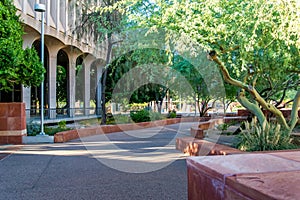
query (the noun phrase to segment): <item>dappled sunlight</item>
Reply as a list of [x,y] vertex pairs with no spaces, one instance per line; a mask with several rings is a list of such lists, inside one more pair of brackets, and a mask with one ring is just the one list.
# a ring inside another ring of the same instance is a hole
[[[167,166],[177,160],[183,158],[181,153],[175,148],[176,138],[187,134],[192,123],[180,123],[175,126],[171,125],[160,128],[148,128],[141,130],[130,131],[130,134],[124,133],[102,134],[89,137],[85,137],[81,139],[89,153],[101,163],[107,166],[120,171],[134,173],[144,173],[158,170]],[[142,138],[138,135],[145,133]]]
[[32,155],[38,155],[65,156],[86,156],[90,154],[84,149],[83,145],[78,145],[79,148],[76,149],[72,148],[68,149],[69,147],[68,145],[64,145],[60,146],[56,145],[54,148],[52,145],[48,144],[45,144],[41,145],[25,145],[21,150],[14,152],[14,154],[27,155],[25,154]]
[[[177,160],[185,158],[180,151],[176,150],[175,144],[177,138],[189,133],[189,127],[194,123],[181,123],[176,125],[171,125],[160,127],[147,128],[139,130],[131,131],[129,135],[125,132],[121,132],[106,134],[102,134],[85,137],[65,143],[44,144],[28,145],[23,145],[18,151],[14,151],[12,155],[53,156],[61,156],[65,157],[76,156],[83,156],[88,158],[95,159],[106,166],[119,171],[133,173],[145,173],[155,171],[165,167]],[[143,138],[138,136],[143,135]]]

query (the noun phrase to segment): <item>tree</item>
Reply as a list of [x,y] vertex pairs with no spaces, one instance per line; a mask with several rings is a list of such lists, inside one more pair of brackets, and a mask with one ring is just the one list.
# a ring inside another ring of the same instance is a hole
[[[138,25],[156,29],[160,28],[165,30],[169,36],[168,41],[173,38],[171,42],[175,43],[179,41],[188,37],[196,44],[209,51],[209,59],[217,64],[225,82],[240,89],[237,98],[240,103],[254,114],[258,119],[263,128],[268,123],[267,119],[263,113],[262,109],[272,113],[285,130],[291,132],[295,126],[298,120],[298,108],[300,104],[299,75],[300,58],[299,54],[300,44],[300,9],[298,1],[281,1],[273,0],[267,1],[261,0],[249,1],[235,0],[231,1],[223,0],[183,1],[150,1],[155,5],[155,9],[148,11],[149,15],[137,15],[134,13],[129,13]],[[286,86],[290,77],[297,81],[293,88],[296,92],[293,102],[293,106],[290,121],[287,122],[278,108],[267,98],[262,95],[266,86],[269,87],[268,92],[278,93],[281,90],[285,91],[287,87],[274,87],[274,82],[282,86]],[[127,1],[122,9],[127,10],[126,5],[138,4],[141,4],[140,1],[130,1],[131,4]],[[194,46],[190,45],[191,51]]]
[[45,69],[43,68],[37,53],[34,49],[30,48],[23,50],[22,46],[23,42],[22,36],[24,33],[19,16],[16,15],[16,9],[12,1],[8,0],[4,0],[0,2],[0,66],[0,90],[11,91],[14,85],[24,84],[24,86],[36,86],[40,84],[43,80],[43,74],[45,73]]
[[[155,63],[160,64],[166,65],[168,60],[166,53],[161,50],[157,49],[147,49],[138,49],[134,51],[129,52],[119,57],[110,64],[108,70],[109,75],[107,82],[107,88],[110,93],[107,92],[107,97],[106,101],[111,100],[112,92],[116,86],[116,85],[121,78],[132,69],[135,68],[139,71],[140,75],[132,77],[129,81],[133,82],[131,81],[134,79],[135,82],[142,82],[147,83],[134,91],[131,96],[129,103],[142,103],[146,102],[155,101],[157,105],[158,110],[161,114],[162,103],[169,89],[167,86],[170,81],[170,74],[166,73],[162,68],[155,66]],[[157,83],[157,78],[160,76],[161,84]],[[134,86],[133,84],[127,83],[126,85]],[[132,89],[128,89],[125,91],[132,91]],[[123,93],[124,93],[124,90],[119,90]],[[150,67],[146,65],[151,65]]]
[[213,108],[209,106],[208,105],[209,101],[212,100],[213,96],[209,94],[206,84],[203,78],[199,72],[195,69],[193,65],[186,60],[179,56],[175,56],[173,60],[173,68],[181,73],[188,81],[192,87],[194,92],[194,97],[193,97],[196,103],[200,117],[204,117],[209,109]]
[[[101,84],[101,92],[102,90],[101,97],[101,124],[106,124],[106,92],[107,72],[107,68],[111,61],[112,56],[112,52],[113,46],[119,43],[120,41],[112,36],[122,31],[124,27],[127,22],[124,18],[123,14],[117,10],[110,11],[105,9],[107,7],[118,3],[118,0],[107,0],[101,1],[101,7],[92,6],[90,1],[83,1],[82,10],[82,19],[79,21],[75,31],[80,35],[83,35],[89,32],[89,34],[94,35],[95,42],[99,44],[104,41],[106,42],[106,53],[105,68],[102,75]],[[79,2],[82,3],[82,1]]]

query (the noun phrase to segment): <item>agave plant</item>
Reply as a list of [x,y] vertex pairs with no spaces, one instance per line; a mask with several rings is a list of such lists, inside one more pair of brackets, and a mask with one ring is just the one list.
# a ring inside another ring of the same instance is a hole
[[238,141],[236,147],[241,150],[248,151],[258,151],[275,150],[290,149],[297,147],[292,143],[292,139],[289,132],[281,128],[280,124],[275,122],[269,123],[264,123],[262,127],[258,122],[255,117],[251,122],[245,122],[245,127],[242,131],[238,136]]

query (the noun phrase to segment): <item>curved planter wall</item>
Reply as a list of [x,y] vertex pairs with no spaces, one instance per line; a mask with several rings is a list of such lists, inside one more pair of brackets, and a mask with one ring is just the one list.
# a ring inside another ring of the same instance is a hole
[[26,120],[25,107],[25,103],[0,103],[0,144],[22,144],[22,136],[26,136]]

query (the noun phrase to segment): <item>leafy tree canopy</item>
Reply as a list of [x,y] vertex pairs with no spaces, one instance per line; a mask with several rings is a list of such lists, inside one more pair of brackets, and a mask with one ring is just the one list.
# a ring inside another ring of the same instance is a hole
[[[275,115],[280,123],[288,130],[292,130],[297,121],[297,111],[300,104],[299,76],[300,68],[300,57],[299,53],[300,45],[300,4],[298,1],[256,0],[249,1],[237,0],[230,1],[224,0],[183,1],[179,0],[170,1],[150,0],[152,1],[130,0],[124,0],[106,9],[118,9],[129,14],[129,18],[136,27],[149,28],[152,30],[164,29],[167,33],[166,42],[166,47],[171,46],[169,43],[181,43],[182,48],[189,48],[192,53],[194,46],[190,43],[195,43],[208,51],[210,59],[216,63],[226,82],[241,89],[238,98],[242,105],[252,111],[258,118],[262,127],[266,120],[259,106],[269,111]],[[270,103],[270,99],[261,94],[268,87],[268,91],[273,91],[273,95],[276,96],[277,92],[286,90],[287,85],[297,91],[294,100],[292,116],[288,125],[281,113],[274,105]]]
[[46,71],[42,67],[41,63],[36,51],[33,49],[28,48],[23,51],[22,45],[23,41],[22,36],[24,34],[22,25],[19,18],[16,14],[16,9],[12,1],[8,0],[4,0],[0,2],[0,66],[0,90],[12,90],[14,84],[23,84],[24,86],[28,86],[39,85],[43,79],[43,73]]

